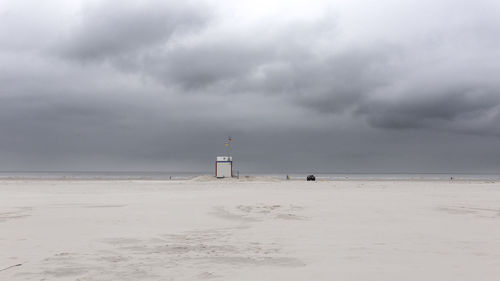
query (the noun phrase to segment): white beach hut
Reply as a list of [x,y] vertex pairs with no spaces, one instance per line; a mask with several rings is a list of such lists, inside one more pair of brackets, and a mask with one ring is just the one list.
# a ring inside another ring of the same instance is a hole
[[219,156],[216,158],[215,173],[216,177],[219,178],[232,177],[232,157],[230,156]]

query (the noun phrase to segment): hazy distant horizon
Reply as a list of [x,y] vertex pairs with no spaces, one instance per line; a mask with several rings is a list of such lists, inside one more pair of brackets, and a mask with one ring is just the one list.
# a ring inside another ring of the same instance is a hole
[[[401,171],[397,172],[391,171],[315,171],[306,170],[300,171],[242,171],[236,168],[233,171],[234,174],[240,173],[240,175],[304,175],[308,174],[325,175],[496,175],[500,176],[500,172],[481,172],[459,171]],[[121,174],[126,175],[143,174],[180,175],[184,174],[189,175],[210,175],[214,174],[214,171],[179,171],[159,170],[155,171],[151,170],[147,171],[131,170],[98,170],[94,171],[88,170],[71,170],[49,171],[36,170],[32,171],[24,171],[19,170],[15,171],[0,171],[0,175],[21,174],[90,174],[88,175],[96,174]]]

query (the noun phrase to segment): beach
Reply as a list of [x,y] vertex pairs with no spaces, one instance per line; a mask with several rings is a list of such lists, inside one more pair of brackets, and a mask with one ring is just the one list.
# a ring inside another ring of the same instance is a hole
[[0,280],[319,280],[500,280],[500,184],[494,181],[480,180],[346,180],[308,182],[304,180],[280,180],[269,177],[248,177],[219,180],[206,176],[187,180],[124,180],[0,179]]

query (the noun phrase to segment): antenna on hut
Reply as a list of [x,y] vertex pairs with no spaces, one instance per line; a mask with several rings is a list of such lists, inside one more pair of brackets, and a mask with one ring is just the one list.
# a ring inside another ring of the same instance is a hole
[[231,155],[230,145],[232,140],[231,136],[228,136],[226,141],[225,144],[225,145],[228,149],[228,157],[232,156]]

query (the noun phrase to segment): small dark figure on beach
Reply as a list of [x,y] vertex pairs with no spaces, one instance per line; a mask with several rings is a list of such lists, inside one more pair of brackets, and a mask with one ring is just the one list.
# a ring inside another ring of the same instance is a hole
[[315,181],[315,176],[313,175],[308,175],[307,177],[307,181]]

